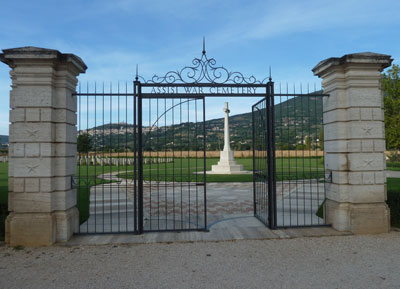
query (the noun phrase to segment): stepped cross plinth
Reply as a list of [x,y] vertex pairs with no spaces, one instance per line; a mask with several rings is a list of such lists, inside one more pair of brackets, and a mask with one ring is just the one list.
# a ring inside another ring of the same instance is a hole
[[230,111],[228,106],[228,102],[225,102],[225,107],[222,109],[225,114],[224,123],[224,149],[220,153],[220,159],[217,165],[213,165],[211,171],[207,172],[209,174],[245,174],[250,172],[243,170],[243,166],[236,163],[234,156],[234,152],[230,146],[229,123],[229,115]]

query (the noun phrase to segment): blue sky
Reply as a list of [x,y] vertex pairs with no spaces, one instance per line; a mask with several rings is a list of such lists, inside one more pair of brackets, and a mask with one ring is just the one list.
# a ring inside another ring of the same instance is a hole
[[[321,1],[228,1],[156,0],[138,1],[134,0],[94,1],[42,1],[3,1],[0,7],[0,49],[24,46],[34,46],[57,49],[65,53],[73,53],[81,57],[88,66],[87,73],[78,77],[82,82],[132,81],[135,73],[135,64],[139,64],[140,74],[148,78],[155,74],[159,74],[191,64],[192,59],[201,55],[203,34],[206,38],[207,55],[216,59],[218,64],[223,65],[229,69],[262,78],[266,77],[271,65],[274,82],[280,83],[320,85],[320,80],[312,75],[311,69],[322,59],[351,53],[368,51],[389,54],[399,63],[400,55],[400,23],[399,19],[400,1],[355,1],[351,0]],[[8,134],[9,69],[5,64],[0,64],[0,95],[3,104],[0,108],[0,134]],[[229,100],[232,114],[247,112],[256,99]],[[223,98],[207,102],[207,118],[222,117]]]

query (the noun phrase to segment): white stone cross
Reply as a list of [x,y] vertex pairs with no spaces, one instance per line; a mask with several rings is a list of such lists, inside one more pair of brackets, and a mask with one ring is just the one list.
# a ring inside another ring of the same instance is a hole
[[251,173],[243,170],[243,165],[237,164],[234,158],[234,151],[232,151],[230,146],[229,125],[229,115],[230,111],[228,106],[228,102],[225,102],[225,107],[224,105],[223,112],[225,113],[224,126],[224,149],[220,153],[220,160],[217,165],[212,165],[212,170],[207,172],[209,174],[236,174]]

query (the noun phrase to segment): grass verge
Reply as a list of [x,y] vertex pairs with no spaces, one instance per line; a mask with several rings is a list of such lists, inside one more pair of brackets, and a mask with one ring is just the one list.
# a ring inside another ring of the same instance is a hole
[[80,225],[88,219],[89,215],[90,197],[90,189],[92,186],[110,183],[110,181],[104,180],[96,177],[99,175],[118,171],[118,167],[114,166],[97,166],[91,165],[89,166],[78,166],[77,170],[76,181],[77,206],[79,213]]
[[103,184],[110,183],[110,181],[99,179],[97,179],[93,178],[93,183],[92,181],[89,185],[86,181],[78,181],[77,188],[76,186],[77,202],[77,207],[79,211],[79,218],[80,224],[86,222],[89,217],[90,203],[90,188],[95,185],[99,185]]
[[388,161],[386,162],[387,170],[397,171],[400,171],[400,162]]

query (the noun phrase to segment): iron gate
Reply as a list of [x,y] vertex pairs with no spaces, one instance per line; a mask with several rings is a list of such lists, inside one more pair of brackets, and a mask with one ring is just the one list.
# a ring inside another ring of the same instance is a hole
[[[195,58],[192,62],[193,66],[188,66],[176,71],[170,71],[161,77],[156,75],[149,80],[145,80],[137,74],[134,86],[134,93],[137,100],[137,120],[135,117],[135,127],[137,123],[137,144],[135,148],[135,158],[137,165],[137,184],[134,188],[137,197],[138,211],[137,222],[139,232],[155,231],[207,230],[206,168],[207,164],[206,153],[205,98],[226,96],[265,97],[266,93],[265,89],[272,87],[264,81],[259,81],[253,76],[247,78],[238,72],[230,72],[226,68],[217,66],[215,60],[206,56],[204,44],[201,58]],[[154,161],[161,157],[167,160],[162,165]]]
[[253,173],[254,215],[269,228],[316,226],[325,225],[324,215],[325,185],[328,179],[325,174],[324,166],[323,141],[322,106],[322,96],[328,96],[319,91],[309,92],[309,87],[305,94],[300,87],[300,93],[296,93],[295,87],[291,93],[287,86],[284,94],[280,85],[278,94],[274,92],[274,82],[269,82],[267,86],[267,96],[252,106],[253,138]]
[[323,154],[320,149],[322,126],[322,96],[327,96],[320,92],[306,93],[279,89],[279,93],[275,92],[271,77],[259,81],[253,76],[245,77],[239,72],[230,72],[226,68],[217,66],[215,59],[207,58],[204,47],[201,58],[195,58],[190,66],[145,80],[137,74],[133,86],[126,84],[122,87],[88,87],[76,93],[78,104],[78,171],[73,181],[77,191],[77,201],[81,218],[80,233],[108,233],[166,231],[207,230],[206,150],[207,146],[205,97],[256,97],[262,99],[252,106],[253,174],[254,216],[270,228],[324,225],[324,218],[321,214],[325,197],[325,181]]
[[274,131],[273,90],[273,83],[271,80],[267,83],[266,92],[266,97],[252,106],[253,161],[253,187],[254,209],[254,215],[267,226],[271,228],[276,228],[276,189],[275,146]]
[[90,233],[113,233],[136,232],[137,228],[135,216],[137,215],[136,196],[134,192],[135,179],[133,175],[135,171],[134,149],[136,136],[134,124],[135,106],[133,86],[127,84],[114,86],[102,84],[102,85],[84,86],[80,85],[76,94],[78,110],[77,125],[78,132],[77,145],[77,171],[72,184],[77,190],[77,204],[80,214],[80,220],[79,233],[83,234]]
[[206,230],[207,224],[206,177],[206,161],[205,108],[205,100],[203,96],[195,98],[143,96],[142,87],[147,85],[135,81],[135,91],[138,103],[138,142],[136,153],[138,166],[137,187],[135,186],[135,193],[138,197],[138,232],[166,231]]

